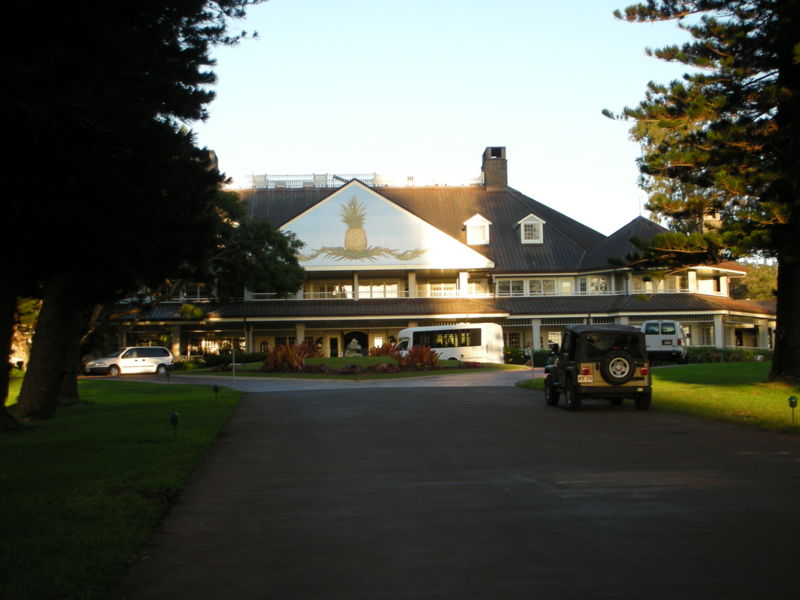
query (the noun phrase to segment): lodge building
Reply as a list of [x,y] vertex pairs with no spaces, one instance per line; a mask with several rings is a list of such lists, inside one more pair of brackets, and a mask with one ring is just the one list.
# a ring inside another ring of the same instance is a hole
[[277,297],[268,290],[245,290],[240,301],[217,303],[204,286],[186,286],[177,297],[154,305],[122,327],[122,344],[159,343],[169,345],[177,356],[231,349],[255,352],[298,341],[313,342],[329,356],[339,356],[354,338],[364,350],[393,340],[403,327],[473,322],[494,322],[502,325],[506,346],[544,348],[551,341],[559,342],[562,325],[587,322],[637,325],[648,319],[679,320],[692,346],[771,348],[776,303],[735,300],[729,294],[729,280],[745,275],[745,269],[733,262],[693,267],[667,279],[651,279],[626,267],[613,266],[609,259],[622,259],[633,250],[632,238],[650,239],[664,228],[640,216],[608,237],[509,187],[505,147],[489,147],[483,152],[481,177],[468,185],[395,186],[378,175],[318,175],[291,177],[254,176],[252,189],[240,190],[251,219],[264,219],[284,231],[291,231],[305,244],[298,257],[308,276],[303,288],[288,297]]

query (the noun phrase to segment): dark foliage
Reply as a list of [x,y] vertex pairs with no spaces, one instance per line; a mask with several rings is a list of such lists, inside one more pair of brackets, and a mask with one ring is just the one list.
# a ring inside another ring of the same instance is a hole
[[672,232],[655,236],[650,244],[628,258],[634,267],[676,270],[689,265],[753,256],[775,257],[778,268],[776,349],[770,378],[800,377],[800,72],[798,32],[800,28],[800,3],[793,0],[650,0],[616,13],[618,17],[639,22],[674,20],[692,36],[692,41],[647,52],[660,59],[687,65],[688,72],[682,80],[664,84],[650,83],[643,100],[636,108],[626,108],[620,117],[636,121],[630,132],[643,148],[639,162],[642,186],[649,194],[648,209],[669,221]]

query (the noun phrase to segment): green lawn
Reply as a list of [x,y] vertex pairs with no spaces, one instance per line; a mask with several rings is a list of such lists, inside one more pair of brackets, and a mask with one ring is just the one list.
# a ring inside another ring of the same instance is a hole
[[[677,413],[756,427],[769,430],[800,433],[800,426],[792,424],[792,412],[788,405],[788,398],[795,395],[800,401],[800,388],[778,383],[765,383],[770,367],[768,362],[736,362],[730,363],[708,363],[653,369],[653,401],[651,410]],[[533,389],[543,389],[543,377],[521,385]],[[797,420],[800,424],[800,409],[797,409]]]
[[[37,423],[28,430],[0,435],[0,580],[0,596],[5,600],[40,598],[105,598],[139,548],[149,539],[155,526],[162,519],[238,401],[240,394],[223,388],[216,399],[209,386],[177,385],[171,386],[129,382],[92,380],[80,382],[80,392],[84,404],[59,409],[54,420]],[[181,414],[176,437],[168,419],[174,410]]]
[[[738,363],[709,363],[653,370],[653,409],[724,421],[777,431],[800,433],[800,427],[792,425],[792,411],[788,405],[788,397],[793,396],[800,398],[800,388],[778,383],[765,383],[770,367],[770,362],[742,362]],[[800,422],[800,411],[796,416]]]

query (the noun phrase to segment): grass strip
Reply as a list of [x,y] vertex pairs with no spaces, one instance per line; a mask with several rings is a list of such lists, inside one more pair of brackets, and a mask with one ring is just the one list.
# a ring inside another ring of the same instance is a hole
[[[240,393],[223,387],[216,398],[208,386],[177,385],[171,386],[142,383],[92,380],[80,382],[81,405],[59,408],[55,419],[34,424],[29,430],[0,435],[0,529],[3,539],[0,555],[1,596],[7,600],[38,598],[105,598],[182,490],[193,469],[208,449],[240,397]],[[176,431],[169,422],[172,412],[181,414]]]

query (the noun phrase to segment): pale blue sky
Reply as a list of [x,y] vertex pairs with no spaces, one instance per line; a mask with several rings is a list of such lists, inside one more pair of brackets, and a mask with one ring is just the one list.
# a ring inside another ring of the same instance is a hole
[[249,9],[248,18],[235,29],[257,30],[260,38],[217,50],[217,99],[211,104],[209,121],[195,124],[199,143],[217,151],[222,169],[242,185],[249,174],[362,173],[395,173],[420,177],[456,174],[479,176],[481,155],[485,146],[506,146],[510,186],[608,235],[639,215],[645,194],[636,186],[638,146],[628,140],[628,125],[605,118],[600,111],[639,103],[649,80],[664,82],[679,76],[685,70],[645,56],[644,49],[686,39],[673,23],[631,24],[616,20],[611,13],[631,2],[606,0],[273,0]]

